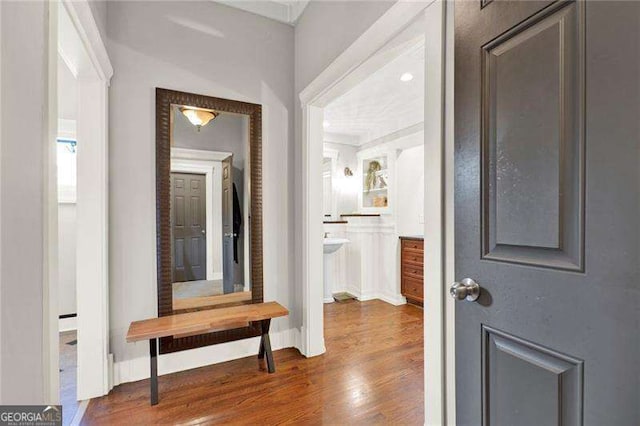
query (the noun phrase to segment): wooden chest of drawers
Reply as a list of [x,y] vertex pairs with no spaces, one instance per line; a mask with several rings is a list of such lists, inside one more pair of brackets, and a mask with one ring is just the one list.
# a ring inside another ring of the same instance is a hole
[[406,297],[409,302],[416,303],[422,305],[424,300],[423,296],[424,258],[424,248],[423,239],[412,237],[400,237],[401,245],[401,294]]

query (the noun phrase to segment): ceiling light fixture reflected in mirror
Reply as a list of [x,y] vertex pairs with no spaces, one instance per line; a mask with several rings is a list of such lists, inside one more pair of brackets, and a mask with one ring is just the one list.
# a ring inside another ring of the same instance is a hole
[[180,110],[185,117],[195,126],[196,126],[198,131],[216,117],[219,113],[213,111],[207,110],[190,108],[186,107],[182,107]]
[[413,75],[411,73],[405,72],[407,73],[403,73],[400,77],[400,80],[403,82],[407,82],[412,80],[413,79]]

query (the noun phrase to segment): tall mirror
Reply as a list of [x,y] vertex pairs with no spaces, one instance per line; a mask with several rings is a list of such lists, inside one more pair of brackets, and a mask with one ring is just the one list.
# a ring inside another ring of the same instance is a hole
[[[261,217],[260,202],[261,187],[260,140],[261,109],[259,105],[167,90],[157,89],[157,158],[159,291],[158,304],[160,316],[197,310],[209,309],[262,301]],[[161,352],[168,352],[256,335],[255,328],[249,325],[244,329],[229,330],[205,335],[168,338],[161,345]]]
[[172,292],[173,310],[179,310],[215,306],[251,299],[251,285],[249,249],[250,237],[247,233],[249,222],[249,183],[247,155],[249,151],[249,121],[247,116],[238,114],[199,108],[191,105],[181,105],[171,104],[172,141],[171,152],[171,186],[170,190],[172,262]]

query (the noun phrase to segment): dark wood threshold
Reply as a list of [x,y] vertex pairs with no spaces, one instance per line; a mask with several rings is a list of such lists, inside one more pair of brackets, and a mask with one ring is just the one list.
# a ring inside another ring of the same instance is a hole
[[327,220],[322,222],[324,223],[322,224],[346,224],[349,222],[345,220]]
[[77,317],[77,313],[71,313],[69,314],[65,314],[59,315],[59,319],[61,319]]
[[398,237],[402,240],[414,240],[423,241],[424,239],[424,237],[415,235],[416,236],[405,236],[403,235]]

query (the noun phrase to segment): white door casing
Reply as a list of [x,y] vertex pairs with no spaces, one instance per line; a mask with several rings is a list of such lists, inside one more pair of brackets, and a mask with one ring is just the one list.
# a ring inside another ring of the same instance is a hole
[[[108,88],[113,70],[87,0],[50,2],[50,31],[49,80],[51,85],[55,84],[58,53],[64,60],[78,81],[78,100],[77,133],[79,142],[77,161],[77,274],[78,353],[77,398],[82,400],[107,394],[111,386],[109,343],[108,277]],[[58,352],[57,307],[57,240],[54,228],[57,211],[57,192],[55,171],[47,176],[47,207],[44,213],[47,219],[49,237],[45,242],[47,279],[44,280],[44,329],[49,337],[45,342],[45,352]],[[54,171],[56,167],[55,143],[57,120],[57,92],[49,90],[48,120],[52,129],[44,148],[48,166]],[[57,357],[50,356],[45,361],[46,401],[59,401]]]
[[206,263],[206,280],[213,280],[222,279],[223,258],[222,253],[222,226],[221,215],[214,214],[216,205],[220,205],[222,197],[221,188],[222,188],[221,161],[232,155],[232,153],[178,148],[171,148],[171,172],[192,173],[204,174],[206,181],[206,249],[207,256]]

